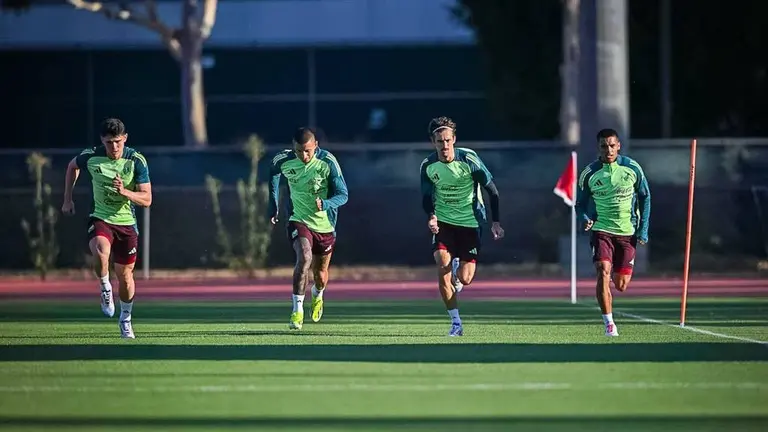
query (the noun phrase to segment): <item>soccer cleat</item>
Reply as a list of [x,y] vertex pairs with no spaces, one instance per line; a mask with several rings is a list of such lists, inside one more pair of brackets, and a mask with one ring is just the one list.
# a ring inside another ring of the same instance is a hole
[[311,317],[313,322],[319,322],[323,314],[323,297],[313,297],[311,303]]
[[449,332],[449,336],[454,337],[459,336],[463,336],[463,328],[461,323],[459,323],[453,322],[451,328]]
[[610,323],[605,326],[605,335],[608,336],[614,337],[615,336],[619,336],[616,325],[614,323]]
[[135,339],[135,336],[132,328],[132,324],[130,320],[125,320],[127,321],[120,321],[119,323],[119,327],[121,332],[121,336],[122,338],[131,339]]
[[303,325],[304,315],[303,311],[298,311],[300,312],[293,312],[291,315],[289,325],[289,329],[294,329],[299,330],[301,329]]
[[114,315],[115,309],[112,292],[111,290],[101,290],[101,309],[104,315],[111,317]]
[[460,263],[458,258],[452,259],[452,276],[451,280],[454,291],[458,294],[463,289],[463,285],[458,277],[458,271]]

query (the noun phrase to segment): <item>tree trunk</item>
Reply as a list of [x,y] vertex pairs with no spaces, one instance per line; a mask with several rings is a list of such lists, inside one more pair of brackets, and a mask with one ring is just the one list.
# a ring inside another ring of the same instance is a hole
[[571,147],[577,147],[579,143],[581,134],[579,108],[580,101],[579,92],[579,33],[579,16],[580,0],[563,0],[563,62],[561,66],[561,81],[562,85],[561,104],[560,108],[561,112],[560,130],[563,143]]
[[208,147],[208,140],[206,118],[206,107],[203,83],[203,74],[201,62],[202,52],[202,42],[193,37],[188,37],[182,44],[180,64],[181,70],[181,98],[182,120],[185,146],[199,148]]

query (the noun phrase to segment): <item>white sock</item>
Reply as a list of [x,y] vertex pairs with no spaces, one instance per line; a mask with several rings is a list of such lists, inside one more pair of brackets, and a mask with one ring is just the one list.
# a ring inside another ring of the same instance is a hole
[[112,287],[110,282],[109,275],[104,276],[99,278],[101,289],[103,291],[111,291]]
[[321,290],[318,290],[316,286],[317,285],[313,285],[311,289],[312,294],[313,298],[318,298],[322,299],[325,288]]
[[447,310],[451,318],[453,323],[461,324],[461,321],[458,308],[456,309]]
[[613,323],[613,318],[612,313],[608,313],[610,314],[603,314],[602,317],[605,325],[607,325]]
[[121,312],[119,321],[130,321],[131,319],[131,315],[132,311],[133,301],[129,302],[125,302],[121,300],[120,299]]
[[296,294],[292,295],[293,309],[294,314],[296,312],[303,311],[303,303],[305,295],[294,295]]

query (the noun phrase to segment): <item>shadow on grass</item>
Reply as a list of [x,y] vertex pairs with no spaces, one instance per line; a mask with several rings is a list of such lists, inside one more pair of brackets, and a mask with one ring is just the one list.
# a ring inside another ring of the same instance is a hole
[[87,417],[36,418],[9,416],[0,416],[0,429],[23,426],[34,427],[71,427],[86,431],[90,428],[154,428],[165,430],[169,428],[198,429],[220,428],[237,429],[269,428],[281,430],[382,430],[417,431],[429,430],[452,431],[480,430],[487,431],[533,430],[538,431],[577,431],[614,430],[618,428],[623,431],[669,430],[681,431],[712,431],[735,430],[741,431],[764,430],[768,425],[768,416],[727,417],[723,416],[692,416],[662,417],[658,416],[636,417],[496,417],[492,418],[472,417],[453,417],[447,418],[409,417],[379,418],[370,417],[342,418],[337,417],[274,419],[252,418],[109,418]]
[[361,344],[334,345],[328,344],[301,344],[291,345],[279,344],[241,345],[161,345],[128,343],[116,345],[96,345],[50,344],[0,346],[0,362],[17,361],[125,360],[265,360],[411,363],[433,362],[440,363],[506,363],[529,362],[670,362],[735,361],[768,361],[768,349],[764,346],[748,343],[621,343],[599,344],[530,344],[476,343],[386,344],[367,345]]
[[[144,331],[140,332],[141,338],[167,339],[214,337],[241,337],[264,336],[283,336],[303,338],[326,338],[349,337],[397,339],[417,339],[432,338],[436,335],[423,335],[409,334],[390,331],[377,333],[368,331],[358,334],[318,330],[304,330],[300,332],[288,330],[223,330],[219,331],[193,330],[179,330],[175,329],[171,331],[160,332]],[[28,335],[0,336],[1,340],[33,340],[37,339],[48,340],[56,339],[69,340],[81,338],[91,340],[107,340],[114,341],[117,336],[113,333],[67,333],[63,335],[56,336],[46,335]]]
[[[247,302],[239,303],[205,302],[192,303],[182,302],[137,304],[134,310],[134,317],[144,323],[165,323],[178,322],[203,324],[210,323],[286,323],[290,312],[290,301],[280,302]],[[464,301],[461,306],[464,318],[469,322],[495,324],[508,322],[523,325],[576,325],[600,322],[599,312],[586,307],[555,301]],[[324,322],[340,324],[376,324],[389,323],[406,324],[422,323],[446,318],[445,310],[440,301],[362,302],[334,301],[330,299],[326,304]],[[98,307],[98,302],[85,302],[44,303],[40,302],[9,302],[0,304],[0,322],[103,322],[104,318]],[[730,302],[718,309],[709,304],[697,311],[695,304],[688,307],[688,323],[695,326],[697,319],[716,327],[720,321],[723,326],[768,326],[768,303],[744,301]],[[655,302],[632,301],[625,304],[629,311],[654,318],[676,320],[679,313],[679,304]],[[633,320],[631,324],[654,325]],[[618,310],[624,305],[617,305]]]

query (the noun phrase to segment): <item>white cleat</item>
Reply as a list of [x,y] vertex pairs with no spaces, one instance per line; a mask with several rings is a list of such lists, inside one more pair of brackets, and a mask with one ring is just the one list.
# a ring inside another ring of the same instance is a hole
[[459,323],[453,322],[451,328],[449,332],[449,336],[452,337],[463,336],[463,328],[461,323]]
[[121,338],[130,339],[135,339],[135,336],[132,328],[132,324],[130,320],[126,321],[121,321],[119,322],[119,326],[121,333]]
[[452,279],[451,277],[452,286],[455,292],[458,293],[463,289],[463,285],[458,277],[459,262],[459,258],[452,259]]
[[108,317],[113,317],[115,311],[115,307],[113,299],[113,295],[111,290],[101,290],[101,309],[104,315]]
[[616,325],[614,323],[610,323],[605,326],[605,335],[608,336],[612,337],[619,336]]

